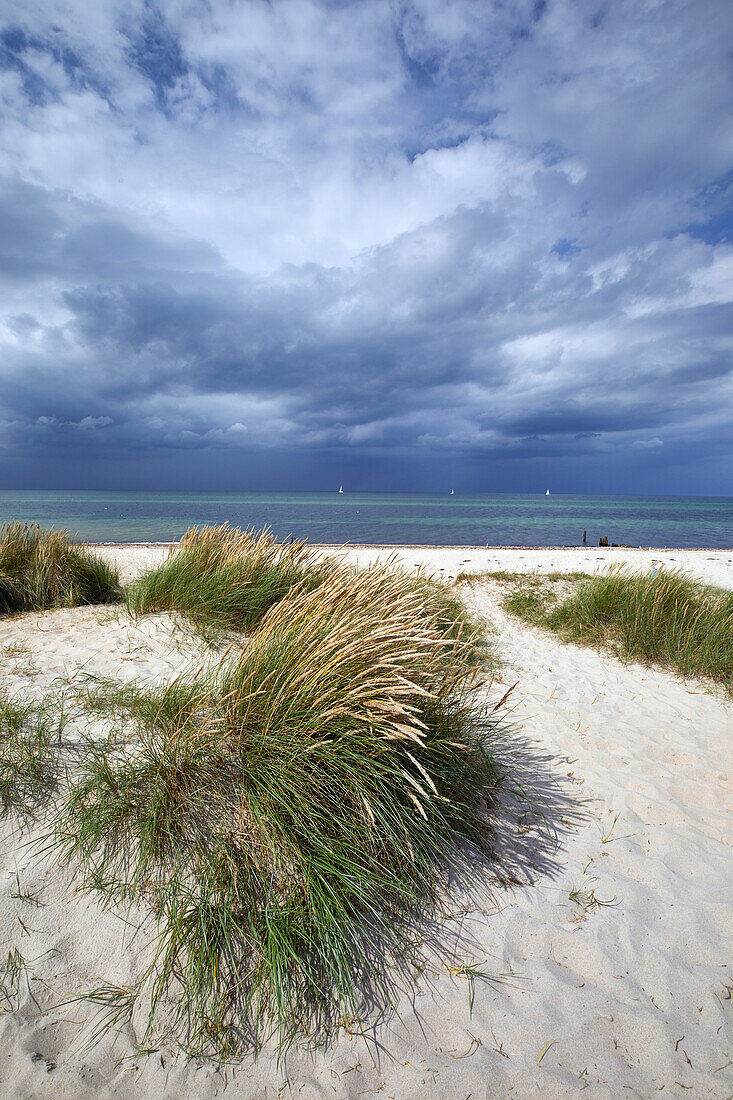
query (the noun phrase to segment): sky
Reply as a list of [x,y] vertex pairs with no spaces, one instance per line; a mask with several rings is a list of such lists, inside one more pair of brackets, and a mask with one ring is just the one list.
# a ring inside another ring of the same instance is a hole
[[379,490],[530,492],[733,494],[733,4],[725,0],[99,0],[0,0],[0,488],[200,489]]

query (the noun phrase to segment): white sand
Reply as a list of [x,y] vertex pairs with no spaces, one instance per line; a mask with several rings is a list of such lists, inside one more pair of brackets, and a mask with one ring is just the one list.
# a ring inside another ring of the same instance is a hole
[[[144,938],[119,917],[137,923],[139,916],[100,911],[94,900],[68,891],[62,872],[40,863],[6,821],[0,845],[0,963],[15,946],[28,962],[17,1009],[0,1016],[0,1098],[83,1100],[94,1097],[206,1100],[220,1095],[249,1100],[282,1097],[373,1097],[412,1100],[421,1094],[448,1100],[518,1097],[730,1097],[733,1093],[732,810],[733,706],[699,685],[559,642],[504,615],[494,583],[481,581],[465,597],[495,623],[505,685],[520,681],[512,697],[517,763],[542,804],[552,839],[532,810],[507,798],[507,823],[497,839],[497,870],[515,884],[484,886],[463,924],[457,961],[477,963],[489,977],[475,982],[473,1013],[469,1013],[468,980],[438,967],[421,977],[415,998],[401,997],[398,1015],[378,1027],[371,1056],[360,1038],[343,1034],[327,1049],[294,1052],[280,1068],[269,1050],[234,1067],[188,1062],[168,1051],[136,1056],[134,1028],[88,1049],[84,1045],[85,1005],[53,1006],[103,981],[130,985],[140,972]],[[38,694],[89,673],[124,679],[169,677],[200,657],[200,645],[165,615],[133,624],[110,612],[79,608],[0,621],[0,674],[3,688]],[[400,560],[451,576],[463,571],[592,571],[620,559],[645,568],[653,561],[682,568],[709,582],[733,588],[731,551],[398,549]],[[129,577],[164,551],[128,547],[107,550]],[[391,549],[350,550],[364,562]],[[12,895],[36,893],[42,905]],[[575,889],[586,907],[569,899]],[[448,921],[446,935],[460,926]]]

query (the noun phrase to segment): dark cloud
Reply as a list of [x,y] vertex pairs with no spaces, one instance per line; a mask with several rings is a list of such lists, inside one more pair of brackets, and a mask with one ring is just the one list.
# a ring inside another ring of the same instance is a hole
[[0,35],[5,139],[0,144],[0,277],[3,281],[0,476],[4,483],[146,485],[194,485],[310,487],[342,470],[354,487],[430,488],[445,477],[467,488],[515,489],[552,479],[572,488],[730,492],[731,332],[731,174],[724,28],[733,29],[733,11],[721,2],[670,0],[664,18],[633,2],[589,8],[566,0],[475,4],[472,0],[330,3],[174,6],[34,0],[15,11]]

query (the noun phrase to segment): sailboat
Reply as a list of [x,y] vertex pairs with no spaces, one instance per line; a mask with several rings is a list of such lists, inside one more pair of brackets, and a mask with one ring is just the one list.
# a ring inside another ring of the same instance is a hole
[[340,485],[338,492],[339,494],[343,494],[344,492],[343,485]]
[[451,488],[449,495],[454,495],[454,490],[455,489]]
[[551,490],[547,489],[545,495],[548,496],[550,495],[550,491]]

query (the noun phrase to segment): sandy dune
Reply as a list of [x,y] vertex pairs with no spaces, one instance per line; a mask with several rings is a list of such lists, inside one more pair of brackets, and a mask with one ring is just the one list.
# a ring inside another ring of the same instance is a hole
[[[105,981],[128,986],[142,970],[145,935],[135,930],[144,915],[100,911],[93,898],[76,896],[59,870],[47,865],[26,845],[41,829],[23,835],[4,821],[0,846],[0,965],[13,947],[27,960],[17,1007],[0,1016],[0,1098],[84,1100],[88,1097],[202,1098],[373,1097],[412,1100],[419,1095],[455,1100],[515,1097],[730,1097],[733,1093],[733,852],[733,705],[698,684],[558,642],[511,619],[499,609],[497,586],[485,581],[465,589],[465,597],[494,624],[504,668],[499,694],[515,681],[507,754],[530,799],[505,794],[506,823],[498,829],[493,880],[481,881],[472,897],[456,892],[442,935],[454,945],[456,968],[476,963],[484,973],[471,984],[464,974],[450,973],[430,950],[415,995],[403,992],[396,1013],[376,1024],[369,1050],[360,1037],[343,1032],[328,1048],[295,1051],[279,1067],[271,1050],[233,1067],[190,1062],[168,1050],[139,1055],[140,1021],[135,1019],[115,1040],[85,1046],[93,1013],[83,1003],[57,1007],[66,998]],[[90,675],[165,680],[202,657],[201,644],[166,615],[134,623],[108,609],[77,609],[0,621],[0,673],[3,689],[39,695]],[[479,548],[400,549],[400,560],[454,577],[459,571],[593,570],[620,559],[642,567],[661,561],[717,584],[733,588],[733,554],[726,551],[494,550]],[[160,557],[164,550],[126,547],[106,550],[129,576]],[[375,548],[348,551],[362,561],[393,551]]]

